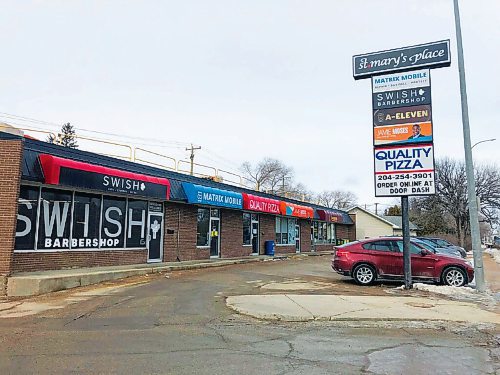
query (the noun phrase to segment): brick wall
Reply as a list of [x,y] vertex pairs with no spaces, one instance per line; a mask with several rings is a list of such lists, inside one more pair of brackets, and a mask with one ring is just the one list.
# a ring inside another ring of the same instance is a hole
[[[197,260],[202,259],[209,259],[210,253],[208,248],[201,249],[196,247],[197,227],[197,211],[198,207],[179,203],[167,202],[165,205],[165,221],[164,244],[164,261],[168,262],[177,261]],[[169,230],[174,232],[169,235]]]
[[221,212],[221,229],[220,233],[221,249],[220,253],[222,258],[232,258],[250,256],[252,253],[252,245],[243,246],[243,216],[241,211],[222,209]]
[[113,266],[134,264],[147,263],[147,249],[143,250],[123,250],[75,251],[45,252],[38,252],[14,253],[13,264],[13,272],[24,272],[65,269],[74,268],[104,266]]
[[301,251],[302,252],[308,252],[312,251],[311,236],[311,223],[309,220],[305,220],[301,219],[303,220],[299,220],[300,228]]
[[339,224],[335,226],[336,236],[336,238],[343,239],[347,239],[350,241],[354,241],[356,236],[355,229],[355,225],[341,225]]
[[[17,217],[17,204],[19,195],[21,172],[21,167],[23,148],[23,140],[0,140],[0,192],[1,190],[0,199],[0,277],[3,281],[6,275],[10,274],[12,270],[12,261],[14,246]],[[0,295],[5,294],[4,283],[0,281]]]

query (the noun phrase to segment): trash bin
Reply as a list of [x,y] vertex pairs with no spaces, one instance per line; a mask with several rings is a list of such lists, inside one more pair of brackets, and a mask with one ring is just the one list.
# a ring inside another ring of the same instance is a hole
[[272,241],[265,241],[265,255],[267,255],[274,256],[275,250],[275,242],[271,240]]

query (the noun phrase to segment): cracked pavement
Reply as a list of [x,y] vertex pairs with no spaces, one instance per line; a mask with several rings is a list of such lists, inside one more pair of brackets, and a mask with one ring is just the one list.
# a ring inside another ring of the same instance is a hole
[[[445,373],[450,374],[494,374],[499,371],[500,356],[498,332],[487,325],[472,326],[456,323],[430,322],[337,322],[323,321],[295,322],[263,321],[238,314],[226,307],[226,297],[239,295],[280,293],[260,287],[265,284],[284,282],[290,287],[293,280],[303,282],[295,294],[329,294],[387,296],[386,289],[398,284],[361,288],[333,273],[329,268],[329,257],[309,257],[284,261],[187,271],[130,280],[96,287],[56,293],[23,301],[22,305],[30,304],[36,310],[30,315],[0,318],[0,373],[76,373],[239,374],[409,374]],[[50,308],[36,309],[37,304]]]

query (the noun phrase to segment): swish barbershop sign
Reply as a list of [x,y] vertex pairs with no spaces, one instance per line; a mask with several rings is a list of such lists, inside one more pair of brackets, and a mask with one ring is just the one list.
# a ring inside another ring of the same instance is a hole
[[[72,202],[71,194],[64,193],[49,200],[42,197],[39,205],[29,200],[20,199],[19,203],[18,222],[16,233],[16,250],[19,243],[28,244],[23,249],[35,249],[35,237],[38,237],[36,244],[37,249],[118,248],[125,247],[124,237],[127,239],[127,248],[132,244],[136,247],[146,247],[147,206],[146,201],[143,206],[126,209],[125,201],[112,198],[101,200],[95,196],[93,203],[84,203],[77,200]],[[37,206],[40,211],[37,225]]]
[[168,200],[170,195],[170,183],[168,179],[164,178],[151,176],[103,166],[95,164],[91,164],[69,159],[62,158],[47,154],[39,154],[39,160],[44,176],[46,184],[57,185],[61,185],[112,193],[117,193],[129,195],[136,195],[164,200]]
[[103,174],[87,171],[61,167],[60,178],[59,183],[63,185],[101,191],[109,193],[116,193],[162,199],[166,199],[166,186],[136,179],[107,174]]
[[417,69],[425,67],[432,68],[442,67],[450,65],[451,61],[449,46],[449,40],[435,42],[372,53],[353,56],[353,75],[355,79],[367,78],[382,73]]

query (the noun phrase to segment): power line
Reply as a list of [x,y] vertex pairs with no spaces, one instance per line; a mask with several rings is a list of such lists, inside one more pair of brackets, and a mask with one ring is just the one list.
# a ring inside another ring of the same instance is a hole
[[[116,137],[120,139],[124,139],[133,140],[135,144],[139,144],[136,140],[141,140],[149,143],[143,143],[140,145],[156,145],[160,147],[170,144],[177,146],[180,149],[185,146],[190,144],[188,142],[170,141],[159,141],[156,139],[144,137],[121,135],[115,133],[105,132],[87,129],[79,127],[75,127],[75,131],[76,130],[89,133],[109,136]],[[55,123],[36,119],[28,117],[11,114],[4,112],[0,112],[0,117],[4,117],[8,118],[10,123],[21,126],[25,126],[25,124],[17,122],[10,121],[10,119],[14,120],[21,121],[54,127],[60,128],[63,125]],[[47,130],[46,128],[42,128],[30,125],[32,127],[38,130]]]

